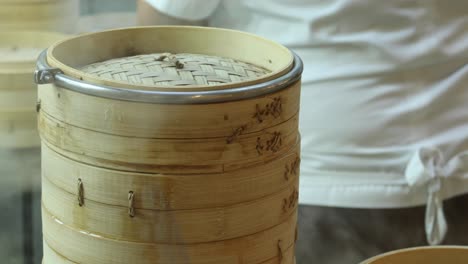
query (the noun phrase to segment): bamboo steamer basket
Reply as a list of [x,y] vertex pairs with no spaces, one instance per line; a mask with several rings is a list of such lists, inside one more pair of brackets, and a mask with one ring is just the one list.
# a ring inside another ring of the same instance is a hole
[[23,31],[25,32],[0,32],[0,147],[13,148],[18,148],[39,147],[40,143],[36,128],[37,126],[36,110],[37,90],[32,77],[35,67],[35,62],[41,51],[45,49],[53,43],[65,37],[61,34],[48,32]]
[[[44,143],[42,149],[43,178],[59,188],[73,195],[78,196],[77,183],[81,180],[86,188],[86,199],[116,206],[128,206],[126,195],[130,189],[142,197],[136,200],[134,206],[139,209],[160,210],[176,210],[199,209],[228,206],[261,198],[277,192],[296,181],[299,174],[299,145],[295,146],[290,152],[281,158],[251,167],[223,173],[185,174],[150,174],[111,170],[79,163],[65,157],[53,151]],[[75,171],[73,175],[63,173],[63,171]]]
[[294,263],[300,154],[298,126],[301,62],[292,52],[277,44],[249,34],[228,30],[192,27],[143,27],[114,30],[83,35],[57,43],[39,57],[35,79],[39,86],[40,107],[38,124],[42,140],[44,263]]
[[[71,264],[76,263],[69,260],[52,249],[51,249],[49,245],[44,240],[43,244],[45,255],[44,253],[44,258],[43,263],[65,264]],[[264,264],[273,264],[280,263],[281,260],[289,260],[293,258],[294,258],[294,252],[295,248],[293,247],[289,247],[291,248],[286,249],[285,253],[283,256],[274,258],[261,263]],[[295,261],[295,259],[293,263],[297,263]]]
[[114,263],[118,264],[135,263],[163,263],[182,264],[191,263],[195,264],[204,263],[225,263],[229,264],[240,263],[293,263],[293,254],[289,250],[294,251],[295,225],[297,218],[295,213],[285,222],[270,229],[247,236],[234,239],[210,243],[182,244],[159,244],[139,243],[117,240],[111,240],[92,233],[76,230],[66,224],[43,209],[42,213],[43,217],[44,239],[50,248],[70,261],[78,263]]
[[[39,95],[43,112],[40,116],[39,125],[44,139],[74,159],[103,167],[142,172],[219,172],[236,169],[243,165],[257,162],[261,150],[261,160],[278,157],[298,141],[298,133],[291,128],[297,128],[298,100],[300,85],[297,81],[286,89],[260,97],[239,101],[186,104],[151,104],[139,102],[119,101],[107,98],[97,98],[70,90],[58,90],[52,85],[47,89],[40,89]],[[96,61],[136,54],[166,51],[189,50],[194,53],[214,55],[232,52],[231,45],[246,45],[259,39],[247,35],[243,38],[232,40],[233,36],[224,38],[201,29],[188,29],[183,27],[176,30],[156,30],[154,34],[145,34],[150,28],[140,28],[86,35],[77,39],[63,42],[49,50],[47,62],[60,69],[68,76],[89,82],[121,88],[129,84],[122,81],[99,78],[75,69]],[[265,42],[259,49],[272,53],[271,59],[259,56],[257,50],[232,54],[236,59],[262,63],[276,70],[256,81],[265,82],[287,71],[292,63],[292,56],[287,49],[275,51],[270,42]],[[198,93],[207,87],[202,85],[194,86],[180,86],[177,90],[190,94],[175,100],[201,101],[218,96],[213,90]],[[149,90],[146,99],[161,94],[171,96],[175,88],[158,86],[158,94],[151,95],[151,85],[132,85],[132,89]],[[219,96],[228,98],[232,96],[229,91],[240,85],[251,85],[254,81],[215,85],[219,91],[225,91]],[[187,38],[190,42],[179,41],[178,47],[172,44],[180,37]],[[78,138],[97,139],[76,144]],[[70,50],[79,51],[82,56],[73,56]],[[213,48],[204,44],[220,42]],[[103,44],[113,45],[111,49],[105,48]],[[96,43],[100,43],[99,48],[91,49]],[[199,44],[191,39],[201,39]]]
[[66,33],[74,33],[79,17],[79,0],[0,0],[0,30],[28,30],[51,31],[56,31]]
[[468,263],[468,247],[462,246],[436,246],[432,247],[421,247],[399,250],[387,253],[373,258],[362,263],[364,264],[443,264],[447,263],[454,264],[461,264]]
[[[75,201],[77,196],[71,194],[55,186],[47,180],[42,181],[43,192],[48,194],[43,196],[43,206],[52,214],[67,223],[72,223],[74,227],[87,230],[94,233],[99,233],[107,237],[121,240],[138,241],[150,243],[195,243],[222,240],[243,236],[267,229],[285,221],[291,213],[296,210],[296,203],[289,204],[289,199],[296,196],[298,187],[297,179],[283,190],[263,198],[230,206],[187,210],[158,210],[136,209],[137,218],[123,217],[128,215],[128,207],[118,206],[111,206],[90,200],[85,201],[86,206],[80,207]],[[282,203],[284,199],[288,201],[286,205]],[[79,216],[75,213],[79,211]]]

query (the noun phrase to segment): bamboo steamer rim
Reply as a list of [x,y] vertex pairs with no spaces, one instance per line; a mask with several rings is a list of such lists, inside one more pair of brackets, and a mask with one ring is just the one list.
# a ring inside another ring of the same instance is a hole
[[445,263],[456,264],[468,263],[468,246],[426,246],[422,247],[416,247],[393,251],[374,257],[363,262],[360,264],[392,264],[396,263],[401,264],[441,264]]
[[[184,26],[149,26],[145,27],[133,27],[109,30],[85,34],[58,42],[47,50],[47,63],[51,66],[59,69],[66,75],[80,80],[84,82],[120,88],[148,90],[153,91],[172,91],[176,90],[189,91],[198,91],[221,90],[246,86],[269,81],[286,74],[293,67],[294,57],[289,49],[270,40],[251,34],[234,30],[202,27]],[[213,85],[209,87],[205,85],[193,85],[181,87],[169,86],[131,85],[127,82],[100,78],[76,69],[97,62],[140,54],[157,53],[165,52],[176,53],[190,53],[231,58],[265,68],[272,72],[255,79],[238,82]],[[235,41],[235,39],[242,39],[236,43],[236,50],[219,44],[220,41]],[[75,48],[81,49],[79,58],[69,52]],[[267,57],[257,55],[266,49],[270,51]],[[249,55],[262,57],[262,60],[253,60],[248,58]],[[170,39],[164,43],[155,40]],[[159,43],[159,45],[151,45],[147,43]],[[248,50],[250,43],[252,48]],[[95,52],[94,56],[90,53]]]
[[[44,31],[0,31],[0,48],[8,48],[15,47],[22,48],[45,49],[54,43],[67,37],[67,35],[58,32]],[[0,74],[9,74],[13,73],[18,74],[22,74],[26,73],[31,74],[33,73],[36,59],[38,55],[29,59],[10,61],[4,60],[0,60]]]

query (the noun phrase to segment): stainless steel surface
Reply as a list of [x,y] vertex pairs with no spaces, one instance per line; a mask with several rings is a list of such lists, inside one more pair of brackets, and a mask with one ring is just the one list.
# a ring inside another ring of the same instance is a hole
[[63,72],[59,69],[55,68],[44,68],[46,69],[37,70],[35,71],[34,76],[34,82],[37,84],[49,84],[54,82],[55,76],[57,74],[61,73]]
[[[212,103],[234,101],[251,98],[275,92],[285,88],[297,81],[299,81],[303,70],[303,64],[300,58],[293,51],[294,59],[294,64],[292,69],[284,75],[264,83],[229,89],[193,92],[176,90],[172,92],[129,89],[93,84],[84,82],[63,74],[60,70],[50,67],[47,62],[46,51],[43,51],[39,57],[36,66],[35,80],[37,84],[54,83],[60,87],[88,95],[118,100],[148,103],[181,104],[193,104]],[[49,74],[53,75],[50,78]]]

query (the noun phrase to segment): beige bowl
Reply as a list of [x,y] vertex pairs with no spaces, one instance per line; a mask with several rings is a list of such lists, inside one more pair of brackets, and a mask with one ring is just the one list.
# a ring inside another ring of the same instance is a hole
[[380,255],[365,261],[360,264],[463,264],[468,263],[468,247],[456,246],[439,246],[435,247],[422,247],[399,250]]

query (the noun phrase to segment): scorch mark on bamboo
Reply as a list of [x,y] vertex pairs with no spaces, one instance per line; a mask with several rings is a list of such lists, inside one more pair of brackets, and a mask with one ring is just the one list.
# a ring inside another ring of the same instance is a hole
[[290,176],[297,176],[300,164],[300,159],[299,157],[295,157],[297,158],[289,164],[286,164],[285,167],[284,177],[287,182],[290,178]]
[[285,248],[284,244],[282,240],[278,240],[278,252],[280,263],[282,263],[283,258],[285,254]]
[[[262,108],[258,103],[255,107],[255,112],[253,116],[258,123],[262,123],[268,116],[272,116],[273,118],[277,118],[281,115],[282,111],[282,104],[281,97],[274,97],[272,102],[267,104]],[[232,134],[226,139],[228,145],[235,141],[238,136],[249,127],[254,124],[249,123],[238,128],[234,130]],[[224,119],[225,120],[229,119],[225,114]]]
[[244,130],[245,130],[247,126],[245,125],[242,126],[234,130],[233,134],[228,137],[226,141],[227,144],[230,144],[234,142],[237,138],[237,137],[241,135]]
[[283,210],[285,213],[289,211],[289,209],[294,208],[297,204],[299,196],[299,194],[296,188],[295,187],[289,196],[289,197],[283,199]]
[[271,136],[269,139],[264,142],[263,142],[261,137],[258,137],[257,140],[256,150],[259,155],[263,155],[265,151],[269,151],[274,153],[278,151],[281,148],[282,144],[282,136],[281,132],[274,132],[270,134]]
[[266,106],[262,107],[258,104],[257,103],[255,107],[256,109],[255,113],[253,116],[258,121],[256,122],[261,123],[270,115],[276,118],[280,116],[282,112],[282,106],[281,97],[275,97],[274,99],[273,97],[273,102],[267,104]]

